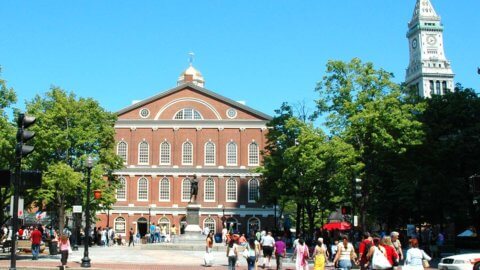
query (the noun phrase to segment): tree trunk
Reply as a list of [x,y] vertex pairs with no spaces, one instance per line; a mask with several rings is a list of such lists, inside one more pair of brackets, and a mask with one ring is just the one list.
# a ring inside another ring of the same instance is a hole
[[58,212],[59,220],[58,218],[59,228],[59,233],[62,235],[65,224],[65,209],[64,200],[63,196],[58,195]]
[[302,206],[301,204],[297,202],[296,219],[296,235],[298,236],[301,230],[301,214]]

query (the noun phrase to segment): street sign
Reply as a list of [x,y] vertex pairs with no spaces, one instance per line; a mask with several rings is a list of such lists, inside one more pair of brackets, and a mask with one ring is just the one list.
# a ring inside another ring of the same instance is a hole
[[[24,212],[24,199],[20,197],[18,201],[18,216],[19,218],[23,218]],[[14,200],[13,196],[11,196],[10,205],[10,216],[13,216],[13,204]]]
[[82,205],[74,205],[73,208],[73,213],[82,213]]

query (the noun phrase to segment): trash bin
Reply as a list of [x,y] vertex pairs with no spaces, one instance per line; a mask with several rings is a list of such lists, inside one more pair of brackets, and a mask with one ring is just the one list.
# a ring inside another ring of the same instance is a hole
[[216,233],[214,239],[215,237],[215,243],[222,243],[222,234],[220,233]]
[[147,244],[147,237],[145,236],[141,238],[141,243],[143,244]]
[[49,251],[50,255],[57,255],[58,253],[58,242],[56,241],[50,241],[49,244]]

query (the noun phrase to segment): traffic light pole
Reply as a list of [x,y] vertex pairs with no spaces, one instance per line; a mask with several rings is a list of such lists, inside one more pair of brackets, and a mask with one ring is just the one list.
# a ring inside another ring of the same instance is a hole
[[14,196],[13,211],[12,224],[11,255],[11,259],[10,270],[15,270],[16,268],[16,246],[18,227],[18,208],[19,188],[19,184],[21,180],[21,156],[16,158],[15,171],[15,176],[13,185],[14,187]]

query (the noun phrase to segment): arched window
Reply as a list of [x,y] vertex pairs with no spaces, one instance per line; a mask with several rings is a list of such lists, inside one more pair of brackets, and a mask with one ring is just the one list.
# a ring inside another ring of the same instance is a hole
[[206,179],[204,187],[204,201],[209,202],[214,202],[215,200],[215,181],[211,178],[207,178],[209,179]]
[[117,180],[119,181],[119,185],[116,192],[116,199],[120,201],[125,201],[126,199],[126,179],[123,177],[121,177]]
[[214,219],[210,217],[209,217],[205,219],[203,223],[203,228],[208,227],[210,232],[216,233],[216,223]]
[[114,229],[115,233],[124,234],[126,233],[126,225],[125,218],[121,217],[117,217],[114,222]]
[[184,108],[176,113],[174,117],[175,120],[202,120],[203,118],[201,114],[196,110],[191,108]]
[[169,142],[165,141],[160,144],[160,165],[170,165],[171,161],[171,147]]
[[185,178],[182,182],[182,196],[181,200],[184,201],[189,201],[190,199],[190,195],[191,183],[189,178]]
[[251,166],[255,166],[259,165],[259,148],[257,143],[256,142],[252,142],[248,147],[248,165]]
[[236,202],[237,200],[237,182],[235,179],[231,178],[227,180],[226,191],[227,199],[226,197],[227,202]]
[[145,178],[143,177],[138,180],[138,189],[137,200],[140,201],[148,201],[148,180]]
[[170,183],[168,178],[164,178],[160,181],[159,188],[159,200],[162,201],[170,201]]
[[158,222],[159,226],[162,232],[162,228],[165,227],[165,230],[168,235],[170,232],[170,220],[166,217],[162,217]]
[[124,164],[127,164],[127,154],[128,146],[126,142],[124,141],[122,141],[118,143],[117,148],[117,155],[123,159],[124,160]]
[[215,144],[212,142],[207,142],[205,145],[205,165],[215,165]]
[[145,141],[144,141],[139,144],[138,159],[138,164],[143,165],[148,165],[149,163],[149,144]]
[[261,226],[259,218],[253,217],[248,220],[248,224],[247,233],[250,234],[250,232],[259,231],[260,231]]
[[183,143],[182,148],[182,165],[192,165],[193,163],[193,145],[191,142],[187,141]]
[[234,166],[238,165],[237,164],[237,147],[236,143],[232,142],[229,142],[227,145],[227,165]]
[[248,202],[255,202],[258,200],[259,194],[259,181],[256,179],[250,179],[248,183]]

